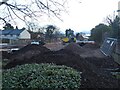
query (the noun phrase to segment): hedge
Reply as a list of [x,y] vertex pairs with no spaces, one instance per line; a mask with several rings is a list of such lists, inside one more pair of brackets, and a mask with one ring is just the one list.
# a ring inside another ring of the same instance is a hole
[[41,63],[43,64],[27,64],[18,66],[14,68],[3,71],[2,81],[2,85],[3,89],[12,88],[17,88],[15,89],[22,88],[29,88],[46,89],[76,89],[80,88],[81,76],[80,77],[81,72],[79,72],[72,68],[62,65],[60,66],[61,65],[49,64],[45,64]]

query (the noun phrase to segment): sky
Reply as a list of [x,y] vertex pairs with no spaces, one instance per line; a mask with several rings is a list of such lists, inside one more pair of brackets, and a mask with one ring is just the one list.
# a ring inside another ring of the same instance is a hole
[[66,15],[68,14],[62,16],[62,17],[64,21],[62,22],[57,22],[56,24],[60,25],[58,26],[64,29],[65,28],[70,28],[74,30],[76,32],[88,32],[93,28],[100,23],[105,23],[105,18],[109,15],[117,14],[117,12],[116,12],[118,9],[118,1],[120,1],[120,0],[79,0],[82,2],[80,3],[79,3],[74,0],[75,1],[70,2],[69,5],[70,6],[69,9],[69,15]]
[[[47,24],[51,24],[55,25],[60,28],[61,31],[64,32],[65,32],[65,30],[70,28],[76,32],[91,32],[89,31],[97,25],[101,23],[105,23],[105,18],[109,15],[113,15],[113,14],[117,15],[118,5],[118,3],[120,0],[67,0],[69,1],[67,5],[67,6],[66,10],[67,8],[68,13],[61,13],[61,19],[64,21],[60,21],[60,20],[56,18],[52,19],[47,16],[46,15],[41,17],[40,20],[40,25],[42,26]],[[18,27],[24,27],[24,24],[22,23],[17,23]]]

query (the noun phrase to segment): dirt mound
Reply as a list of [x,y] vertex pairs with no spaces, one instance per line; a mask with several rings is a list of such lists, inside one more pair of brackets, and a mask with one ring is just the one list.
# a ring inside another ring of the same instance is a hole
[[[65,65],[73,68],[81,72],[82,72],[82,81],[81,88],[117,88],[118,86],[118,80],[112,77],[111,73],[103,69],[104,68],[110,68],[117,67],[117,66],[113,60],[112,58],[101,58],[90,56],[92,57],[82,57],[79,55],[84,54],[87,52],[86,56],[87,55],[93,55],[91,54],[96,53],[95,50],[97,50],[99,48],[90,45],[84,46],[83,47],[85,48],[80,47],[78,44],[74,43],[71,43],[65,47],[64,48],[57,51],[51,51],[45,47],[44,46],[36,45],[28,45],[22,48],[18,51],[13,53],[11,60],[4,68],[5,69],[14,67],[18,65],[26,64],[31,63],[54,63],[58,65]],[[100,55],[98,54],[100,53],[96,54],[94,55]],[[87,51],[90,50],[89,52]]]
[[84,48],[85,52],[81,53],[80,56],[84,58],[90,57],[91,58],[95,58],[93,57],[100,58],[105,58],[106,56],[99,50],[101,49],[94,49],[88,48]]
[[95,65],[96,67],[101,68],[117,68],[118,66],[118,65],[114,60],[112,57],[106,57],[102,58],[92,57],[87,57],[84,59],[91,63]]
[[95,49],[99,48],[99,45],[95,44],[88,43],[84,45],[83,48],[86,48]]
[[76,54],[80,54],[86,51],[80,46],[78,45],[80,44],[75,43],[71,43],[69,44],[65,47],[63,48],[66,50],[68,50]]
[[27,45],[19,50],[14,52],[11,54],[11,58],[9,59],[14,60],[19,60],[30,59],[31,57],[45,52],[50,51],[50,50],[45,47],[41,45],[34,45],[30,44],[28,45]]
[[[21,60],[15,59],[8,63],[5,68],[11,68],[17,66],[15,65],[19,65],[29,63],[54,63],[58,65],[65,65],[73,68],[79,71],[82,71],[82,83],[81,88],[114,88],[118,87],[118,85],[117,80],[113,78],[110,74],[111,73],[107,73],[107,74],[100,68],[96,67],[96,65],[95,64],[88,61],[88,59],[83,58],[82,59],[79,55],[69,51],[70,50],[62,49],[58,51],[48,51],[43,53],[37,54],[28,59],[23,59]],[[90,59],[92,59],[91,57]]]
[[43,45],[52,51],[57,51],[63,48],[64,46],[61,42],[57,42],[55,43],[45,43],[47,44]]
[[66,62],[65,63],[69,61],[72,62],[74,62],[74,59],[77,59],[75,58],[79,56],[75,56],[77,55],[73,53],[68,50],[60,49],[62,50],[56,51],[50,51],[39,54],[40,55],[35,55],[28,59],[23,59],[21,60],[17,59],[11,60],[11,62],[6,65],[7,68],[16,67],[14,66],[28,63],[52,63],[61,64],[65,64],[62,62]]
[[10,55],[7,51],[0,51],[0,55],[2,55],[1,58],[4,59],[8,59]]
[[29,44],[27,45],[16,52],[14,53],[17,54],[24,53],[25,52],[38,50],[42,53],[43,52],[49,51],[50,50],[45,47],[41,45],[33,44]]
[[64,47],[65,50],[69,50],[69,51],[79,55],[84,58],[89,57],[93,58],[92,57],[100,58],[104,58],[106,56],[104,55],[103,55],[98,47],[99,46],[97,46],[93,44],[87,44],[84,46],[80,46],[79,44],[75,43],[71,43]]

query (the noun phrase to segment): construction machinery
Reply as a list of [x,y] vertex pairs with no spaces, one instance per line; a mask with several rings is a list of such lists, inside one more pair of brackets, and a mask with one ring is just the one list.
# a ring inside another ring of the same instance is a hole
[[72,42],[76,42],[76,38],[74,37],[69,38],[71,37],[66,37],[62,39],[63,44]]
[[66,35],[62,40],[64,46],[65,43],[69,43],[74,42],[80,45],[80,46],[84,46],[86,44],[95,44],[95,41],[93,41],[85,40],[85,39],[81,33],[80,35],[80,33],[75,36],[74,33],[74,31],[70,29],[67,29],[66,31]]
[[76,42],[76,39],[74,35],[74,31],[70,29],[67,29],[66,31],[66,35],[62,40],[63,44],[72,42]]

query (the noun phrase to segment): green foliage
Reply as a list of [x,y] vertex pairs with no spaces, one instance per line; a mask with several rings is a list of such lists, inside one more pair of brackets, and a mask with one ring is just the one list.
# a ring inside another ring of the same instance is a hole
[[50,25],[49,24],[46,28],[46,38],[50,38],[51,39],[56,28],[56,26]]
[[74,31],[70,29],[66,29],[65,34],[66,32],[66,37],[69,37],[74,36]]
[[96,27],[92,29],[91,32],[91,37],[90,38],[96,42],[101,43],[102,41],[103,39],[104,41],[105,35],[106,32],[110,32],[111,30],[112,29],[108,26],[103,24],[98,24],[100,25],[94,26]]
[[9,23],[6,23],[4,27],[3,26],[4,30],[11,30],[12,29],[13,31],[14,27]]
[[114,21],[110,23],[110,25],[112,28],[111,37],[116,38],[120,38],[120,19],[117,15],[116,18],[113,20]]
[[14,68],[3,71],[3,85],[2,85],[4,89],[9,88],[30,88],[47,89],[78,89],[80,87],[81,75],[80,77],[81,72],[77,72],[77,71],[69,67],[62,65],[63,66],[52,64],[26,64],[24,65],[18,66]]
[[115,78],[120,79],[120,74],[115,76],[117,77]]

